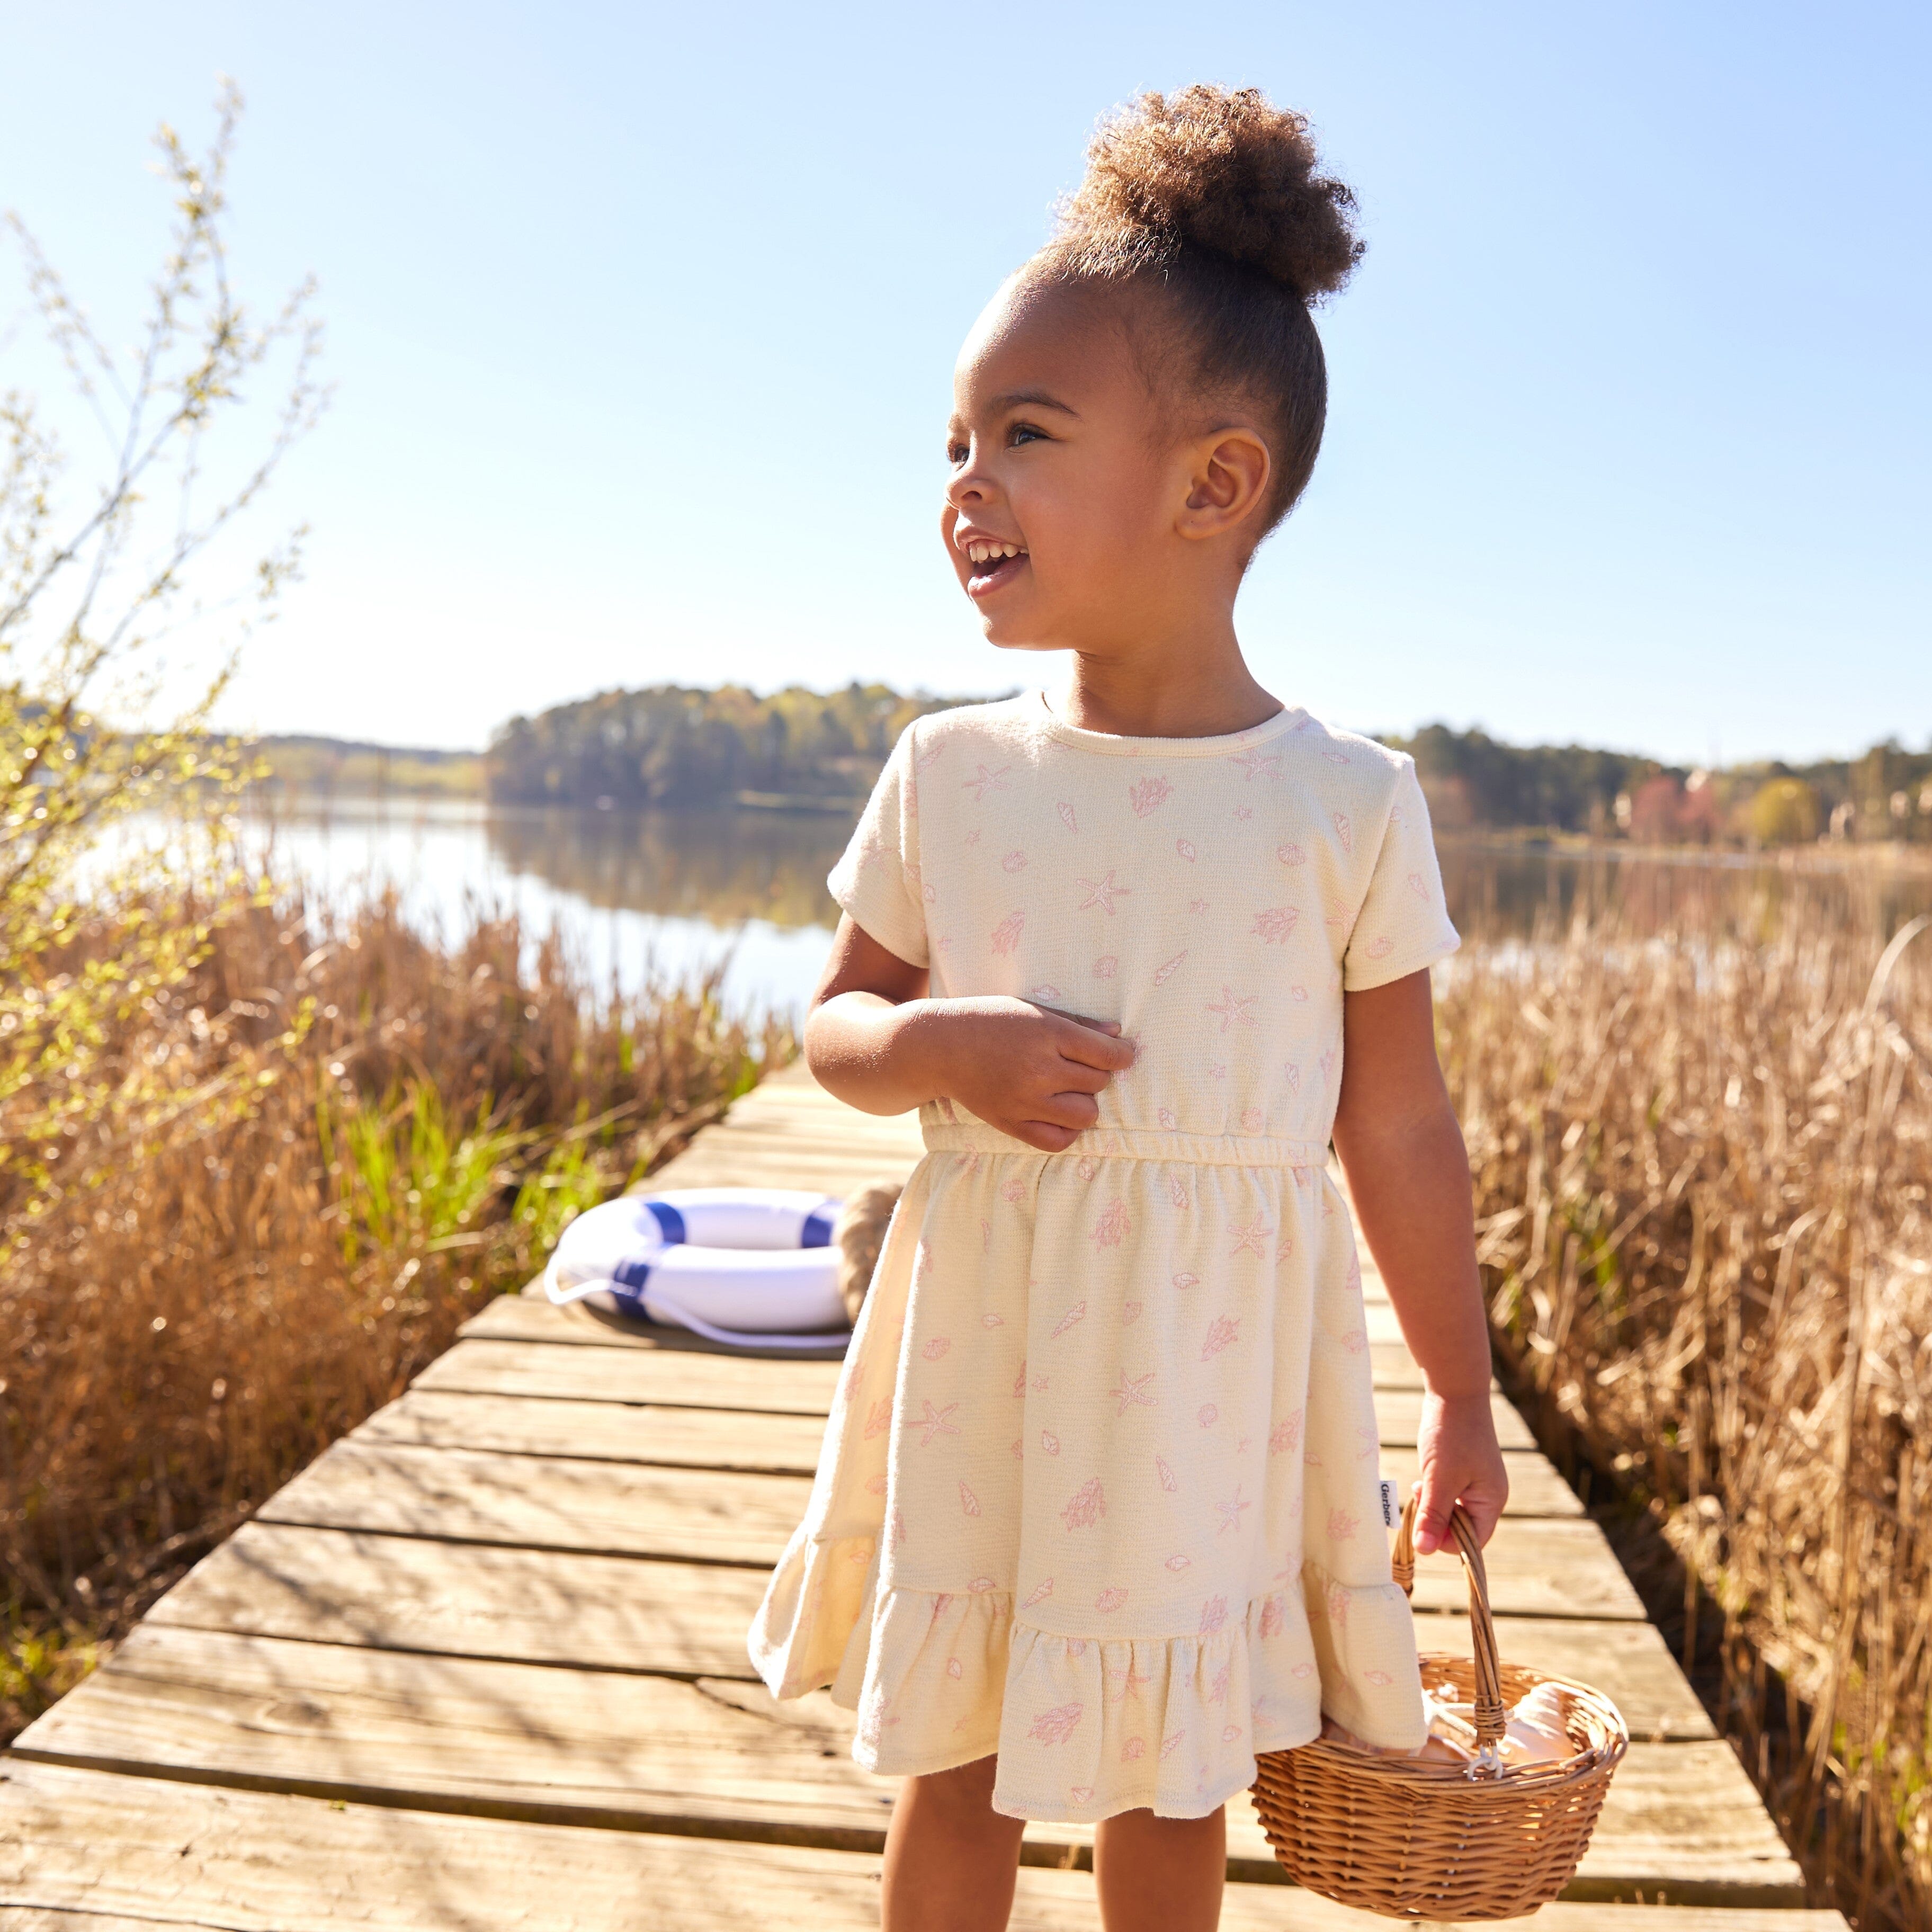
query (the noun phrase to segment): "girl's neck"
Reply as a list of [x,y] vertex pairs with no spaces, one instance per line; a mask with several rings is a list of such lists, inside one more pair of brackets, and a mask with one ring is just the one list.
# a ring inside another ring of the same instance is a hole
[[1078,728],[1118,736],[1181,738],[1222,736],[1248,730],[1280,712],[1284,706],[1255,680],[1244,659],[1230,620],[1204,635],[1132,645],[1102,655],[1073,651],[1065,681],[1052,699],[1055,711],[1068,723]]

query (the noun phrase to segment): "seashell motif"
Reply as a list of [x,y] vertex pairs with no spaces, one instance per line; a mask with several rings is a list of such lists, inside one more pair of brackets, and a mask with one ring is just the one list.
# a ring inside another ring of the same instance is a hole
[[1098,1478],[1091,1478],[1077,1491],[1060,1513],[1066,1530],[1092,1527],[1106,1515],[1103,1487]]
[[1100,1592],[1095,1600],[1095,1609],[1100,1612],[1110,1612],[1119,1608],[1127,1600],[1128,1592],[1125,1588],[1108,1588]]
[[1078,1702],[1073,1702],[1047,1710],[1035,1718],[1027,1734],[1029,1738],[1049,1746],[1063,1743],[1072,1735],[1079,1722],[1084,1707]]
[[968,1516],[977,1517],[982,1514],[981,1506],[976,1495],[963,1480],[958,1484],[962,1512]]
[[1060,1452],[1060,1442],[1057,1436],[1049,1430],[1042,1430],[1040,1436],[1040,1447],[1046,1454],[1057,1456]]

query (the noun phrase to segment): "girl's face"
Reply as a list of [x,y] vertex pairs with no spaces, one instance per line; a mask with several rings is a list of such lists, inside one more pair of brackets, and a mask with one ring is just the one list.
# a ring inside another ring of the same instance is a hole
[[1136,362],[1119,308],[1092,293],[1009,282],[977,320],[955,368],[955,407],[947,435],[950,476],[940,524],[949,556],[992,643],[1000,646],[1109,653],[1162,623],[1176,592],[1180,553],[1196,550],[1176,523],[1186,523],[1193,453],[1164,430],[1162,410]]

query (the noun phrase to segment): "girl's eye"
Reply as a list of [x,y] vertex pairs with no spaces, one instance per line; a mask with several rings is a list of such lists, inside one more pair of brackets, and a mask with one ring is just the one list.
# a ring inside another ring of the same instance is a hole
[[1047,440],[1043,432],[1034,425],[1024,423],[1016,423],[1010,429],[1008,439],[1010,445],[1016,446],[1025,442]]
[[949,444],[947,448],[948,461],[955,466],[958,466],[967,460],[970,452],[968,446],[965,443],[956,442]]

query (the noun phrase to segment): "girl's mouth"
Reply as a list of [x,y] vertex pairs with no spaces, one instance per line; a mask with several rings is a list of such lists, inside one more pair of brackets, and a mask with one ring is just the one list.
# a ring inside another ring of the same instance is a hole
[[968,595],[977,600],[1012,582],[1028,562],[1028,552],[1017,544],[974,541],[963,547],[970,565],[966,587]]

